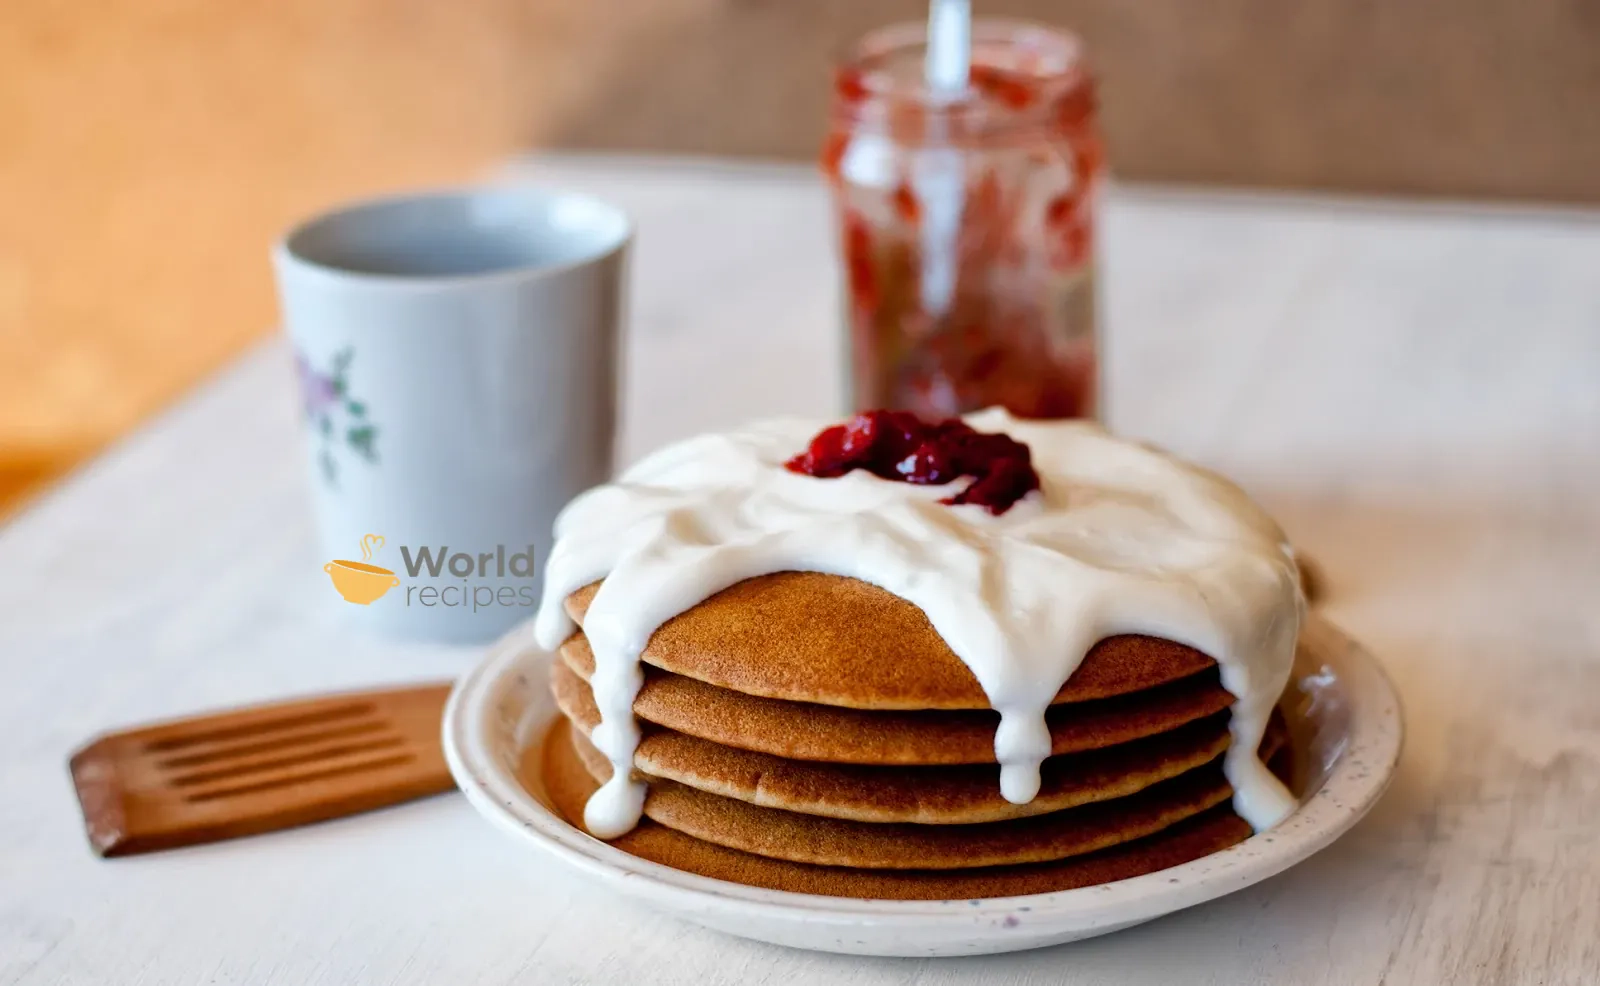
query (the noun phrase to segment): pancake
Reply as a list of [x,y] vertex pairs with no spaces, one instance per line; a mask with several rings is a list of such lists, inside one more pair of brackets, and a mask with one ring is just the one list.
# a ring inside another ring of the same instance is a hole
[[[1054,892],[1117,881],[1176,866],[1228,848],[1250,837],[1251,828],[1226,805],[1219,805],[1150,836],[1097,852],[1048,863],[960,870],[865,870],[803,864],[767,858],[706,842],[648,820],[609,844],[637,857],[689,873],[767,889],[859,899],[958,900]],[[584,804],[598,786],[577,755],[568,723],[556,721],[546,742],[530,750],[522,768],[528,777],[538,776],[556,811],[580,830]]]
[[[1042,765],[1040,793],[1031,802],[1019,805],[1006,801],[1000,792],[998,765],[922,766],[883,766],[809,762],[733,748],[665,729],[648,729],[635,752],[635,769],[652,778],[671,780],[701,791],[762,806],[813,815],[875,823],[966,824],[1025,817],[1129,795],[1214,760],[1230,744],[1226,711],[1166,733],[1096,751],[1050,758]],[[598,723],[599,715],[581,681],[576,694],[557,689],[558,705],[586,737]]]
[[[1229,800],[1233,792],[1221,770],[1219,761],[1122,798],[1026,818],[996,822],[954,825],[862,822],[825,818],[754,805],[690,788],[674,781],[652,780],[644,807],[646,817],[700,840],[770,858],[810,864],[875,869],[954,869],[1053,861],[1144,837]],[[568,723],[571,746],[597,783],[609,778],[610,764]],[[1280,722],[1264,742],[1264,752],[1275,752],[1285,733]]]
[[[644,663],[746,695],[872,710],[986,709],[991,707],[978,681],[942,639],[919,607],[876,586],[854,579],[822,573],[790,571],[740,581],[665,622],[654,632],[642,654]],[[1193,648],[1152,637],[1124,635],[1106,638],[1095,645],[1053,699],[1059,703],[1106,698],[1165,684],[1213,667],[1216,662]],[[599,586],[593,583],[567,597],[567,610],[580,625]],[[575,667],[594,663],[580,635],[562,646],[574,648]]]
[[[644,684],[634,702],[634,714],[644,721],[719,744],[797,760],[870,764],[969,764],[994,762],[994,735],[999,715],[989,710],[871,711],[751,696],[647,666]],[[1116,697],[1052,706],[1047,715],[1054,756],[1101,748],[1164,732],[1227,708],[1233,701],[1213,669],[1155,688]],[[594,670],[588,648],[562,647],[561,660],[552,664],[552,688],[570,718],[580,702],[591,711],[594,703],[584,680]]]

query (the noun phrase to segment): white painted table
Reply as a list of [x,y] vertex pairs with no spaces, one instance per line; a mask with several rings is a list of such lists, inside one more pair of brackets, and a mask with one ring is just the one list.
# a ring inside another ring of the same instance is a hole
[[[895,961],[813,955],[726,938],[628,905],[505,840],[454,795],[275,836],[105,863],[87,851],[64,763],[75,744],[105,727],[293,694],[452,674],[473,662],[473,651],[375,642],[346,632],[311,542],[287,354],[270,343],[87,468],[0,534],[0,983],[138,983],[850,983],[1496,983],[1589,984],[1600,981],[1600,239],[1594,214],[1498,212],[1119,190],[1111,199],[1104,255],[1111,422],[1231,473],[1271,506],[1329,574],[1327,613],[1384,658],[1407,703],[1410,739],[1397,782],[1373,816],[1325,854],[1261,886],[1136,930],[1060,949],[974,960]],[[616,199],[639,218],[624,450],[629,457],[671,438],[764,412],[830,413],[838,394],[835,298],[824,194],[806,169],[564,160],[525,170]]]

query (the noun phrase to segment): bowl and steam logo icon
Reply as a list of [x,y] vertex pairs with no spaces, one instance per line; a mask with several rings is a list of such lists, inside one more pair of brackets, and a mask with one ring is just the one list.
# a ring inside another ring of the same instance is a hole
[[324,565],[324,570],[330,577],[334,587],[345,600],[353,604],[367,605],[382,597],[400,581],[393,571],[369,563],[374,554],[384,546],[385,540],[381,535],[367,534],[361,541],[362,561],[344,560],[334,560]]

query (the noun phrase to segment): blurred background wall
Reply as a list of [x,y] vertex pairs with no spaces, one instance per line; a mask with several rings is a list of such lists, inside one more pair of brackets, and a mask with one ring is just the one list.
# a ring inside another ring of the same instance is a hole
[[[830,57],[867,27],[924,13],[918,0],[5,0],[0,5],[0,504],[12,504],[197,381],[275,323],[266,249],[291,219],[350,195],[472,178],[521,148],[570,148],[810,158],[819,139]],[[1123,178],[1425,195],[1600,202],[1600,1],[1586,0],[975,0],[979,15],[1024,16],[1075,28],[1086,37],[1100,76],[1113,170]]]

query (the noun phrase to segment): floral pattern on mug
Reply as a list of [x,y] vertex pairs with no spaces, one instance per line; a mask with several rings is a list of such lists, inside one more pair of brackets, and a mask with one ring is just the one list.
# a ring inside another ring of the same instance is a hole
[[316,369],[305,355],[297,351],[295,361],[305,419],[319,437],[318,461],[323,480],[332,487],[337,484],[339,464],[334,452],[342,443],[349,451],[370,464],[378,462],[376,444],[378,429],[369,419],[366,404],[350,395],[348,383],[349,370],[354,357],[353,348],[347,347],[334,354],[329,370],[325,373]]

